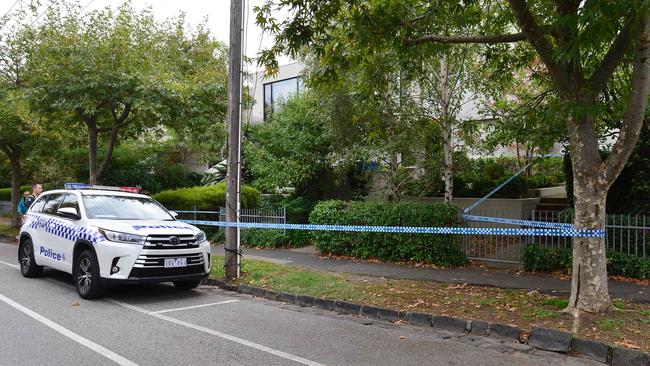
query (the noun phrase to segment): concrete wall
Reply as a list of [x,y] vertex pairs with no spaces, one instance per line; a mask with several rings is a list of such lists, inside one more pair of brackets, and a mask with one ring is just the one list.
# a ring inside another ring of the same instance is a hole
[[[505,199],[506,198],[493,198],[487,200],[472,210],[471,214],[520,219],[527,219],[540,201],[539,198]],[[432,204],[445,201],[442,197],[404,197],[402,200],[406,202],[411,202]],[[451,202],[462,209],[466,208],[478,200],[480,198],[456,198]]]

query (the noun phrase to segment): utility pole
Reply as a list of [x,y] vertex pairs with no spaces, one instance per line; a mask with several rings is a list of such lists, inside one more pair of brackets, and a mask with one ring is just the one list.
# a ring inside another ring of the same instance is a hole
[[[228,142],[227,172],[226,179],[226,222],[238,222],[239,201],[238,197],[240,190],[240,118],[241,114],[242,50],[242,36],[243,0],[231,0],[230,15],[229,73],[228,78]],[[227,227],[225,231],[225,279],[239,278],[239,257],[238,238],[239,228]]]

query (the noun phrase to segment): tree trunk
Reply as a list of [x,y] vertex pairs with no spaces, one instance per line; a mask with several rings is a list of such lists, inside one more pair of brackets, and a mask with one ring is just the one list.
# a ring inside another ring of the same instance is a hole
[[[612,308],[612,303],[608,291],[608,284],[606,262],[606,237],[574,237],[573,242],[573,259],[571,293],[569,307],[592,313],[605,312]],[[606,211],[605,206],[607,191],[597,188],[597,182],[595,178],[588,181],[579,183],[574,181],[574,197],[575,213],[574,224],[577,229],[604,229],[606,222]]]
[[95,123],[91,120],[87,120],[86,122],[88,129],[88,139],[89,161],[89,184],[97,184],[98,180],[97,163],[97,153],[98,133],[98,129]]
[[387,199],[390,202],[395,202],[399,201],[400,192],[398,170],[398,164],[399,166],[398,157],[398,153],[394,151],[390,153],[389,170],[390,168],[389,179],[389,193]]
[[444,165],[443,177],[444,187],[444,201],[449,204],[453,198],[453,138],[452,134],[453,120],[450,112],[450,108],[449,77],[449,72],[447,60],[447,56],[444,52],[440,58],[440,74],[439,81],[440,93],[439,91],[442,115],[441,122],[443,143]]
[[17,208],[20,200],[20,147],[15,147],[11,150],[11,154],[9,156],[11,171],[11,186],[12,190],[11,195],[12,213],[11,228],[19,228],[21,225],[21,221],[20,217],[17,212]]
[[444,180],[444,201],[449,204],[453,199],[453,151],[452,128],[452,122],[449,120],[443,123],[443,135],[442,133],[443,141],[444,163],[443,182]]
[[[605,229],[606,213],[606,198],[609,185],[604,185],[598,179],[603,166],[598,149],[593,119],[585,116],[579,120],[575,118],[568,118],[567,127],[571,141],[570,148],[572,158],[574,179],[574,204],[575,210],[574,225],[577,230],[596,229]],[[608,290],[608,286],[606,262],[606,237],[573,237],[573,260],[571,293],[569,308],[592,313],[605,312],[611,309],[612,305]]]
[[107,166],[110,162],[112,158],[112,154],[117,141],[118,133],[118,126],[114,124],[111,128],[107,149],[102,162],[96,175],[96,181],[100,181]]

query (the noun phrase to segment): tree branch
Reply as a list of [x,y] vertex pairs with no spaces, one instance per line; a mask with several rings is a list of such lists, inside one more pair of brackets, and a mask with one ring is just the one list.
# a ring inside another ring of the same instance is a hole
[[623,116],[623,121],[618,139],[612,148],[611,152],[604,162],[602,179],[598,182],[602,185],[610,186],[618,176],[632,152],[638,140],[643,123],[648,102],[648,95],[650,92],[650,14],[644,12],[641,19],[641,31],[639,35],[633,69],[631,85],[631,91],[627,107]]
[[545,37],[545,34],[535,20],[525,0],[509,0],[511,8],[521,28],[523,33],[533,46],[544,63],[559,90],[563,94],[573,94],[575,91],[575,86],[571,81],[570,76],[566,68],[554,61],[553,48],[550,43]]
[[406,45],[417,45],[427,43],[461,44],[474,43],[486,44],[507,43],[525,41],[526,37],[523,32],[519,33],[509,34],[485,35],[457,36],[426,35],[416,38],[408,38],[404,41]]
[[626,20],[624,25],[612,44],[604,57],[593,73],[589,81],[589,88],[592,93],[592,97],[595,98],[604,87],[615,70],[621,63],[624,57],[625,52],[632,43],[635,16],[630,15]]

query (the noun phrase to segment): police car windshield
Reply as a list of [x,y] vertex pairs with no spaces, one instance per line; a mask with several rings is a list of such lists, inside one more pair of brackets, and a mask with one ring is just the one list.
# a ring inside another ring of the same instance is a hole
[[126,220],[157,220],[174,221],[173,217],[159,204],[152,199],[141,197],[118,196],[108,195],[82,195],[87,217],[91,219]]

